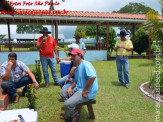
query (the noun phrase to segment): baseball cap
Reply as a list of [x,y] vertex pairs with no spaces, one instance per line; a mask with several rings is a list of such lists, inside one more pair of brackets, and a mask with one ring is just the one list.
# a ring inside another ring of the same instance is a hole
[[70,53],[70,55],[74,55],[79,54],[83,55],[82,51],[79,49],[73,49]]
[[68,44],[68,48],[77,49],[79,49],[79,46],[77,44],[73,43],[69,45]]

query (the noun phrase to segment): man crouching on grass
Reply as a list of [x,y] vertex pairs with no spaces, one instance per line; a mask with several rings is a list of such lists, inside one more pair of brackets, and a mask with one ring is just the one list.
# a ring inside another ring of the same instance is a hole
[[[3,93],[5,93],[9,94],[11,100],[15,102],[13,103],[17,103],[19,99],[19,96],[17,92],[16,93],[16,89],[21,88],[19,87],[25,86],[23,90],[22,95],[26,95],[25,94],[27,91],[27,85],[33,83],[34,86],[37,90],[39,87],[39,85],[36,80],[34,75],[33,74],[26,65],[22,62],[17,60],[17,54],[15,53],[9,53],[8,57],[8,61],[5,62],[1,65],[0,70],[0,75],[2,79],[2,83],[1,86],[3,90]],[[23,72],[24,72],[28,75],[24,76],[23,76]]]
[[98,84],[96,72],[93,66],[90,62],[83,60],[83,54],[81,50],[79,49],[73,49],[71,52],[72,59],[77,66],[76,68],[75,75],[75,80],[71,86],[66,89],[62,90],[60,94],[63,100],[64,100],[64,104],[65,114],[63,114],[59,117],[62,119],[69,120],[71,119],[72,122],[76,122],[79,120],[80,116],[80,115],[76,109],[76,105],[80,104],[81,103],[86,102],[90,100],[95,98],[98,88]]

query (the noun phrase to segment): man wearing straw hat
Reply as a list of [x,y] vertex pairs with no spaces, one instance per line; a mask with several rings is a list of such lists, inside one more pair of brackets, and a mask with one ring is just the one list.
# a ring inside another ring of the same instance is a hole
[[37,43],[38,44],[36,44],[40,54],[40,59],[42,66],[44,77],[45,82],[46,86],[44,87],[48,87],[49,85],[49,79],[48,66],[48,64],[50,68],[52,73],[52,76],[54,80],[54,84],[58,82],[58,79],[56,69],[54,58],[54,50],[55,52],[57,61],[59,59],[58,57],[57,50],[55,50],[55,48],[57,45],[57,44],[54,38],[53,37],[48,35],[49,34],[52,32],[49,32],[47,27],[43,27],[43,30],[39,32],[43,34],[44,35],[39,38],[38,37]]
[[[129,63],[128,61],[129,51],[132,51],[133,50],[133,46],[131,41],[127,39],[126,40],[126,35],[128,35],[123,29],[122,31],[121,29],[120,34],[117,35],[120,36],[120,40],[116,42],[116,44],[114,50],[115,50],[117,55],[116,58],[116,62],[118,74],[120,84],[119,82],[118,86],[122,86],[125,85],[125,86],[128,90],[129,86]],[[123,81],[123,80],[122,71],[124,75],[124,79],[125,83]]]

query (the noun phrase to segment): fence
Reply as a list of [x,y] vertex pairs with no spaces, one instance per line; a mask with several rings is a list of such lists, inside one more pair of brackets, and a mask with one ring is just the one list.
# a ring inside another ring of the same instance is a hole
[[[36,43],[9,43],[11,44],[7,43],[0,43],[0,52],[7,52],[11,51],[14,52],[29,51],[35,51],[37,50],[36,45]],[[89,50],[107,50],[106,45],[106,43],[85,43],[86,49]],[[69,44],[71,43],[66,43],[62,42],[64,43],[58,43],[58,46],[63,47],[65,47]]]

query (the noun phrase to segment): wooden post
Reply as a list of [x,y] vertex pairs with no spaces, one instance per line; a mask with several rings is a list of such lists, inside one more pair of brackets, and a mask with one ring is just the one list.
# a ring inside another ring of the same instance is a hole
[[[134,24],[132,30],[133,36],[132,43],[134,47],[135,34],[135,26]],[[134,49],[132,52],[132,57],[134,53]]]
[[98,35],[99,37],[99,26],[97,24],[96,29],[96,51],[99,47],[99,43],[98,45],[99,38]]
[[55,24],[55,39],[58,45],[58,21],[56,21]]
[[[58,43],[58,21],[55,21],[55,38],[57,45]],[[59,51],[57,51],[58,57],[59,55]],[[58,63],[59,63],[58,59],[57,62]]]
[[[109,39],[109,22],[107,22],[107,26],[106,37],[106,50],[108,51]],[[107,51],[107,61],[109,58],[108,53]]]
[[12,50],[11,47],[11,43],[10,30],[10,24],[11,23],[7,22],[8,28],[8,35],[9,47],[9,52],[13,51]]
[[151,32],[152,30],[150,28],[149,33],[149,42],[148,55],[148,59],[152,58],[151,57],[151,47],[152,37]]
[[54,37],[54,25],[51,25],[52,33],[52,37]]

